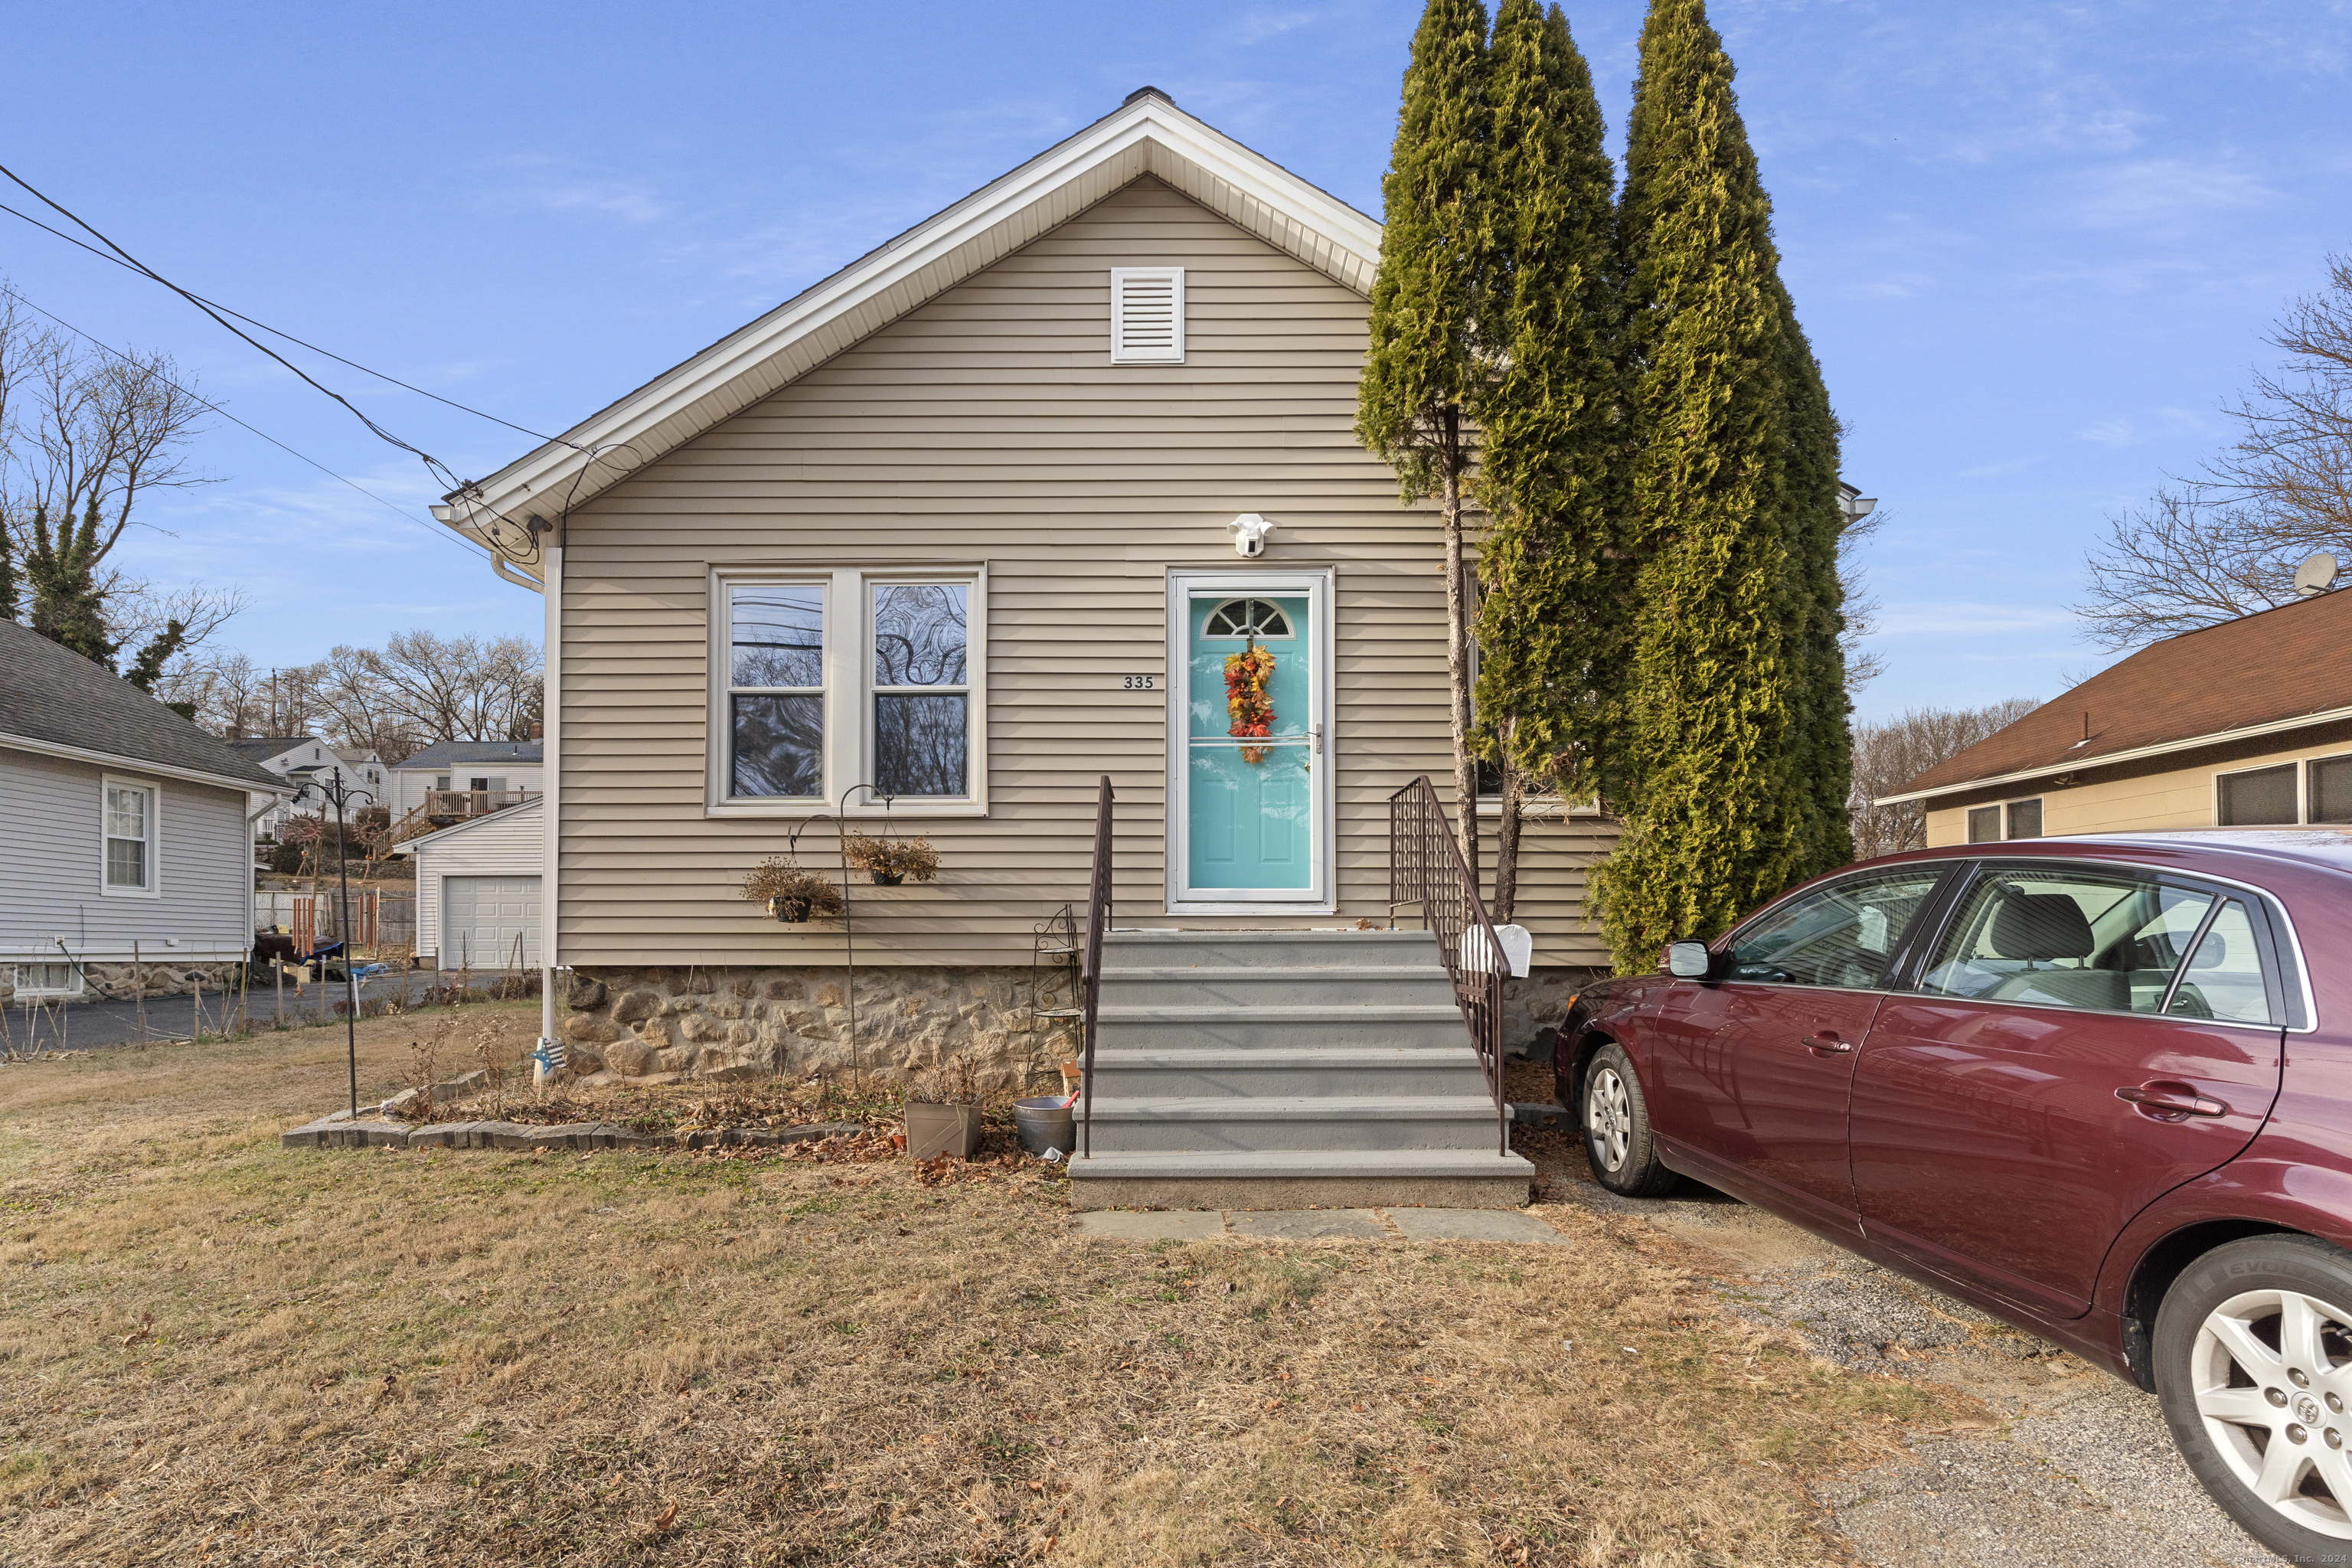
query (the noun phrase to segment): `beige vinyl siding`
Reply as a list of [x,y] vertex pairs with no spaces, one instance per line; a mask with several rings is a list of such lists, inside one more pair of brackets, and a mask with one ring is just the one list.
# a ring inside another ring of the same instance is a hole
[[[820,963],[838,961],[840,927],[782,928],[734,896],[742,871],[786,845],[793,822],[705,816],[709,573],[715,567],[984,566],[987,573],[988,816],[898,818],[940,848],[936,884],[855,890],[860,962],[1027,963],[1034,924],[1065,901],[1084,901],[1097,774],[1110,772],[1118,793],[1118,911],[1122,923],[1178,924],[1162,911],[1166,692],[1121,690],[1122,676],[1164,671],[1168,570],[1242,568],[1223,523],[1247,510],[1278,521],[1265,568],[1336,568],[1334,710],[1339,917],[1182,918],[1184,925],[1338,924],[1387,914],[1386,795],[1419,772],[1448,773],[1438,531],[1427,509],[1400,509],[1389,473],[1350,435],[1365,300],[1149,178],[1139,181],[602,495],[569,519],[562,596],[560,961],[570,964]],[[1538,931],[1539,963],[1599,963],[1601,946],[1577,916],[1584,864],[1609,838],[1591,818],[1531,826],[1520,915]],[[1109,362],[1109,268],[1166,264],[1187,268],[1187,363],[1114,366]],[[833,826],[818,822],[800,840],[803,862],[834,866]]]
[[[2002,801],[2039,798],[2043,802],[2043,836],[2210,828],[2218,825],[2219,776],[2351,753],[2352,747],[2339,742],[2273,752],[2068,788],[2040,789],[2022,784],[2000,797]],[[1966,843],[1966,806],[1930,809],[1927,815],[1927,843],[1931,847]]]

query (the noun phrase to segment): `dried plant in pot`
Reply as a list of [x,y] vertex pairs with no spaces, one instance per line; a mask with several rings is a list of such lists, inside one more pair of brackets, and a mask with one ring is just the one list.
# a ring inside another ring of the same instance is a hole
[[866,873],[877,886],[897,886],[910,879],[919,883],[933,881],[939,869],[939,855],[925,837],[903,839],[851,831],[844,838],[842,853],[846,863]]
[[982,1128],[982,1096],[969,1061],[959,1056],[917,1076],[905,1106],[908,1153],[918,1161],[948,1152],[968,1160],[978,1152]]
[[835,918],[845,913],[845,904],[842,889],[823,873],[801,866],[789,857],[771,857],[744,876],[740,895],[747,900],[764,904],[772,917],[785,923],[804,923],[813,918]]

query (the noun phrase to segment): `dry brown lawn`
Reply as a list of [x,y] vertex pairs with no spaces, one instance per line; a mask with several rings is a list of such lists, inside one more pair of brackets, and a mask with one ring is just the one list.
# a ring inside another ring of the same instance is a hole
[[[1807,1478],[1882,1458],[1936,1397],[1905,1384],[1841,1373],[1721,1315],[1657,1234],[1569,1206],[1540,1209],[1573,1246],[1096,1242],[1076,1237],[1059,1184],[1030,1166],[924,1187],[904,1162],[847,1165],[670,1155],[279,1151],[276,1133],[339,1102],[344,1069],[340,1029],[0,1068],[0,1563],[1488,1563],[1764,1565],[1845,1560],[1819,1531]],[[362,1024],[362,1095],[399,1087],[415,1020]],[[476,1009],[512,1049],[535,1034],[535,1006]]]

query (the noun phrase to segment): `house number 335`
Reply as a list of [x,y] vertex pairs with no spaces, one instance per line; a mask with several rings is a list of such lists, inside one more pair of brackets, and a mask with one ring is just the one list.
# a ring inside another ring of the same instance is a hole
[[1123,689],[1132,690],[1148,690],[1156,689],[1156,675],[1129,675],[1123,677]]

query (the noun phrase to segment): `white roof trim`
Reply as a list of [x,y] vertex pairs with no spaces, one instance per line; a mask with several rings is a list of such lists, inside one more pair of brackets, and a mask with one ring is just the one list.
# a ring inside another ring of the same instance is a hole
[[2352,719],[2352,707],[2342,707],[2253,725],[2107,753],[2103,753],[2018,772],[1962,781],[1931,789],[1877,797],[1871,804],[1885,806],[2010,784],[2028,782],[2111,764],[2229,743]]
[[274,787],[249,780],[151,762],[143,759],[50,742],[11,733],[0,733],[0,746],[64,759],[92,763],[130,773],[181,780],[259,796],[263,795],[290,799],[293,788],[281,784]]
[[[1380,223],[1178,109],[1155,90],[1144,90],[1105,118],[905,233],[480,482],[478,507],[520,522],[535,512],[549,518],[595,495],[639,466],[667,454],[1135,180],[1150,174],[1344,285],[1369,296],[1379,258]],[[481,543],[492,542],[467,520],[468,502],[436,504],[436,518]],[[614,463],[593,460],[577,448],[626,447],[633,457]]]
[[394,845],[388,852],[396,855],[405,855],[428,845],[436,845],[446,838],[494,822],[509,822],[541,814],[545,796],[541,795],[534,799],[485,814],[433,832],[404,840]]

